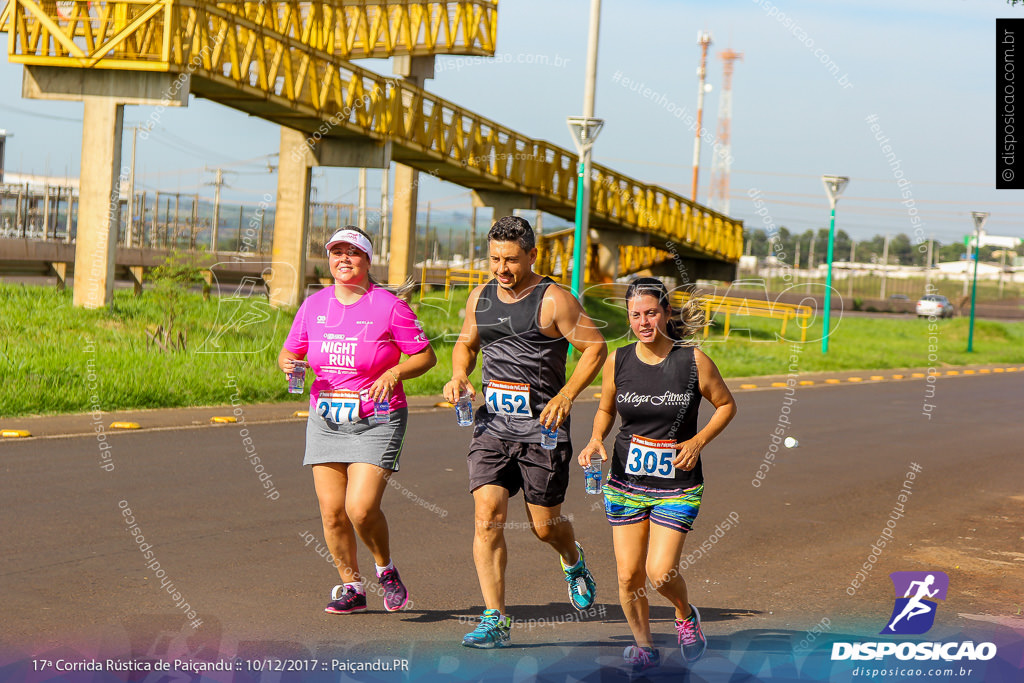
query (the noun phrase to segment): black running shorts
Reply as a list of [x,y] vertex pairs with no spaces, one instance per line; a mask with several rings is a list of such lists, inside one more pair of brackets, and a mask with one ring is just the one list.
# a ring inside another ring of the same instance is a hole
[[543,449],[539,443],[526,443],[502,440],[485,431],[473,437],[467,457],[471,492],[484,485],[493,484],[507,489],[512,497],[522,488],[527,503],[544,507],[553,507],[562,503],[568,486],[570,465],[573,458],[571,441],[559,442],[554,450]]

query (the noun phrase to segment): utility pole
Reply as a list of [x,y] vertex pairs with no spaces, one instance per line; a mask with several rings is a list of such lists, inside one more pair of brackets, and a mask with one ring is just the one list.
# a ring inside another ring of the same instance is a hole
[[849,261],[850,265],[850,269],[848,271],[848,298],[852,300],[853,296],[853,264],[855,260],[855,250],[856,244],[855,240],[851,238],[850,255]]
[[131,156],[128,193],[126,224],[126,246],[130,248],[133,243],[134,201],[134,182],[136,155],[136,148],[138,125],[132,125],[132,139]]
[[693,173],[691,189],[691,200],[696,204],[697,196],[699,165],[701,145],[702,123],[703,106],[706,89],[706,69],[708,49],[712,42],[711,34],[706,31],[698,31],[697,42],[701,50],[701,60],[697,72],[699,83],[697,106],[697,114],[693,164]]
[[884,243],[882,262],[882,274],[880,292],[880,299],[885,299],[886,293],[886,281],[887,273],[888,255],[890,236],[887,232]]
[[731,164],[731,132],[732,104],[732,79],[735,60],[744,58],[742,53],[736,52],[730,48],[720,52],[718,56],[723,60],[723,71],[722,88],[719,104],[719,115],[717,137],[718,149],[713,152],[711,178],[709,186],[709,206],[728,216],[730,208],[729,195]]
[[594,117],[601,0],[591,0],[588,37],[588,45],[584,92],[583,117],[568,117],[567,123],[572,133],[579,160],[577,172],[575,225],[573,245],[573,266],[571,280],[572,295],[582,303],[582,290],[585,280],[584,272],[589,235],[591,188],[591,149],[605,121]]
[[472,207],[471,222],[471,233],[470,264],[470,269],[475,271],[476,265],[477,231],[477,208],[474,204]]
[[[212,183],[215,187],[214,209],[213,216],[211,240],[211,251],[216,253],[217,249],[220,209],[221,186],[225,184],[223,176],[223,169],[219,167],[215,169],[208,168],[205,170],[211,170],[215,171],[215,181]],[[198,194],[196,200],[196,206],[198,203]]]
[[808,270],[814,269],[815,242],[816,244],[816,232],[812,231],[812,233],[809,248],[809,252],[807,266]]
[[1001,299],[1003,295],[1004,279],[1004,275],[1006,260],[1006,248],[1004,247],[1001,251],[1001,264],[998,283],[999,287],[998,292],[998,297]]
[[381,186],[381,207],[380,224],[381,246],[380,251],[381,261],[384,265],[389,263],[389,254],[390,250],[388,220],[389,182],[389,176],[390,172],[389,168],[384,168],[382,173]]
[[360,230],[366,232],[366,196],[367,168],[359,168],[358,193],[358,226]]
[[925,270],[926,278],[926,289],[931,281],[931,269],[933,253],[933,246],[934,238],[931,234],[928,244],[927,259]]
[[431,207],[431,202],[427,201],[425,243],[425,248],[424,263],[429,262],[431,253],[430,246],[430,229]]

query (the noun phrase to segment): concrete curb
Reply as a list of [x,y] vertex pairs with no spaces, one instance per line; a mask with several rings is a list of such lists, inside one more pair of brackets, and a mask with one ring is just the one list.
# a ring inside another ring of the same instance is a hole
[[[308,394],[301,399],[290,402],[209,406],[182,408],[131,410],[64,415],[34,416],[6,419],[0,425],[0,433],[13,433],[10,437],[0,438],[0,443],[40,438],[62,438],[98,434],[194,428],[239,428],[239,424],[260,424],[284,422],[303,423],[306,418],[295,413],[308,410]],[[798,388],[814,388],[883,382],[924,380],[930,368],[903,368],[896,369],[809,373],[752,377],[728,378],[727,383],[734,393],[783,389],[789,387],[792,380]],[[1024,372],[1023,365],[1008,364],[1004,365],[973,365],[930,369],[932,373],[945,378],[1011,375]],[[409,408],[412,413],[446,412],[451,410],[440,395],[408,397]],[[587,388],[576,401],[597,401],[600,395],[600,387],[596,385]],[[126,423],[139,426],[128,429],[113,427],[113,423]],[[227,418],[215,423],[214,418]]]

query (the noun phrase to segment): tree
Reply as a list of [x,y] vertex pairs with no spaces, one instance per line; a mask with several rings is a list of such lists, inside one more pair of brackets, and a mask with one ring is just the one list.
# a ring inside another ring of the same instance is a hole
[[905,233],[900,233],[890,239],[889,251],[890,263],[901,265],[910,265],[913,260],[913,247],[909,238]]

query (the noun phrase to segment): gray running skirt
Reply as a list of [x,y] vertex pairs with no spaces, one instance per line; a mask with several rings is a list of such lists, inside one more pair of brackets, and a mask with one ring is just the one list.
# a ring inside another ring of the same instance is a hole
[[368,417],[353,423],[348,422],[337,424],[328,422],[314,411],[310,411],[307,421],[305,456],[302,464],[307,466],[329,463],[366,463],[397,472],[399,468],[399,461],[408,421],[408,408],[401,408],[391,412],[391,421],[387,424],[371,425]]

